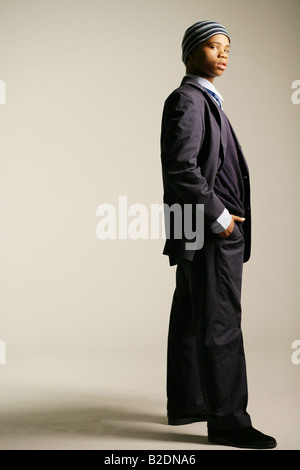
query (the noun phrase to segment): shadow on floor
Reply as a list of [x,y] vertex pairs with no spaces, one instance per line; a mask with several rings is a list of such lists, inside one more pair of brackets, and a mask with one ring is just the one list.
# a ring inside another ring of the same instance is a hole
[[[105,399],[93,398],[93,403],[83,404],[78,399],[79,405],[74,405],[74,396],[71,404],[63,403],[49,404],[49,406],[28,407],[21,410],[8,412],[0,411],[0,436],[23,434],[30,435],[50,435],[64,434],[68,437],[72,436],[127,439],[198,444],[208,444],[207,436],[184,433],[184,427],[176,427],[176,431],[167,425],[166,416],[140,412],[131,404],[127,404],[125,399],[121,405],[119,399],[114,402],[113,398]],[[183,431],[178,433],[179,429]]]

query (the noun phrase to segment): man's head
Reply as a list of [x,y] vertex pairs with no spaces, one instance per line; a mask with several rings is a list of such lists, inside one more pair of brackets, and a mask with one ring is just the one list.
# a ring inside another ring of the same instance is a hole
[[212,82],[216,76],[221,76],[226,68],[230,46],[230,38],[228,33],[224,26],[218,23],[210,21],[202,21],[191,26],[185,33],[182,43],[182,59],[185,64],[188,73],[204,77]]

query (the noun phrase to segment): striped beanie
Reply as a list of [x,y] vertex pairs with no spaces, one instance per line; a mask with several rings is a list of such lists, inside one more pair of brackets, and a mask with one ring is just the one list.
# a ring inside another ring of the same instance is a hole
[[191,51],[201,43],[205,41],[211,37],[217,34],[222,34],[228,37],[230,43],[230,38],[228,33],[224,26],[216,22],[212,21],[202,21],[196,23],[187,29],[184,35],[182,43],[182,59],[185,64],[187,57]]

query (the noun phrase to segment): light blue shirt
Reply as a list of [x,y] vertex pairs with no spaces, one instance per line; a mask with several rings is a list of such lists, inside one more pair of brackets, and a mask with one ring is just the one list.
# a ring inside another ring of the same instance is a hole
[[[227,229],[231,222],[232,218],[228,210],[225,208],[224,210],[218,218],[211,224],[210,229],[213,233],[219,233]],[[216,94],[222,103],[223,99],[223,98],[220,93],[216,90],[215,86],[208,80],[202,77],[197,76],[189,74],[185,75],[196,80],[199,84],[205,88],[210,90]],[[211,95],[213,99],[217,102],[213,96]]]

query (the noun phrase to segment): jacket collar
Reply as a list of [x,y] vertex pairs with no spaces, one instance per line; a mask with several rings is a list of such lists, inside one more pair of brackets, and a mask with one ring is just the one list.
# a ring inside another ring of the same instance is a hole
[[222,102],[223,100],[223,98],[219,91],[215,88],[214,84],[207,79],[202,77],[189,74],[185,74],[187,75],[184,77],[189,77],[195,80],[196,82],[209,91],[214,93]]

